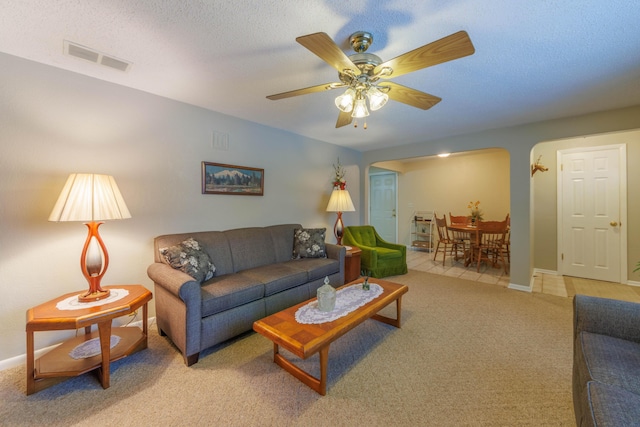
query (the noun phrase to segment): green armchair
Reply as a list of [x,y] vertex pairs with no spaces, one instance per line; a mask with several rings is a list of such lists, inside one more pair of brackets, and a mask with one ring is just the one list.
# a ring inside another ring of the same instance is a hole
[[378,278],[403,274],[407,274],[406,251],[406,246],[392,243],[385,241],[378,235],[373,226],[366,225],[364,226],[349,226],[345,227],[342,239],[342,244],[357,247],[362,250],[361,259],[361,269],[365,274],[368,273],[371,277]]

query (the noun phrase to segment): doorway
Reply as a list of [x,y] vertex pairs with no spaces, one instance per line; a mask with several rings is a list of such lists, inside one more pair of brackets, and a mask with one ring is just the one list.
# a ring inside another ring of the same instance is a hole
[[557,150],[558,170],[558,190],[557,194],[558,224],[558,264],[561,274],[576,277],[620,283],[626,280],[626,262],[627,256],[626,235],[626,144],[611,145]]
[[369,177],[370,205],[370,211],[369,215],[370,223],[376,230],[382,239],[393,243],[397,243],[397,174],[394,172],[371,173]]

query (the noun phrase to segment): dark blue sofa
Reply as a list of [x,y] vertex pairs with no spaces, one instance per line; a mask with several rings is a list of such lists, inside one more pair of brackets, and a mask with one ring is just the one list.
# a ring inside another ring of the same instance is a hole
[[576,295],[574,301],[574,347],[573,370],[573,398],[577,426],[640,426],[640,304],[629,302],[580,295]]

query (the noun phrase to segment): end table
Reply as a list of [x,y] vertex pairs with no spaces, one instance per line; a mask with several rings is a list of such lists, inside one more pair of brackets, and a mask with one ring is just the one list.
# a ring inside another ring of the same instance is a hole
[[348,247],[345,257],[345,283],[352,282],[360,277],[361,265],[361,256],[362,250],[357,247]]
[[[112,290],[112,294],[120,292],[120,299],[111,297],[96,303],[78,303],[71,309],[64,305],[65,300],[76,302],[76,296],[82,292],[70,293],[27,310],[26,336],[27,346],[27,396],[64,380],[96,369],[102,387],[106,389],[110,386],[110,362],[123,358],[147,347],[147,323],[148,309],[147,304],[152,298],[151,292],[141,285],[116,285],[104,287]],[[34,351],[34,332],[41,331],[63,330],[85,328],[85,334],[72,338],[35,360]],[[93,338],[99,338],[100,346],[100,354],[89,357],[74,359],[70,354],[76,347]],[[114,318],[129,315],[143,306],[142,329],[135,327],[124,327],[112,328],[111,323]],[[117,333],[121,340],[112,349],[110,345],[112,332]],[[91,332],[92,324],[97,324],[97,331]]]

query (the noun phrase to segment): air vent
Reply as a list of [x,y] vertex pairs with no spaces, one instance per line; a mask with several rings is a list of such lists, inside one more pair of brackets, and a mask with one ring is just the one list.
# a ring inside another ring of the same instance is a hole
[[75,57],[124,72],[128,71],[132,65],[132,63],[114,57],[84,46],[65,40],[64,43],[64,54]]

